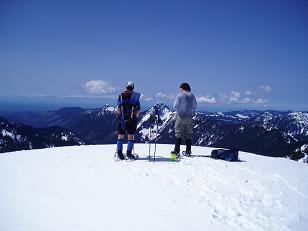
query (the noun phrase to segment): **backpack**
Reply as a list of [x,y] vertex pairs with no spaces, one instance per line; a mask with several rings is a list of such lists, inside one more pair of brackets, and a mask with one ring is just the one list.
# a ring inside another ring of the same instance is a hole
[[134,110],[140,110],[140,103],[139,101],[141,94],[133,91],[123,91],[119,96],[117,104],[119,108],[120,107],[121,107],[123,111],[123,119],[131,119],[134,114]]
[[219,159],[227,161],[237,161],[238,159],[238,150],[234,149],[229,150],[227,149],[213,149],[211,153],[211,158],[215,159]]

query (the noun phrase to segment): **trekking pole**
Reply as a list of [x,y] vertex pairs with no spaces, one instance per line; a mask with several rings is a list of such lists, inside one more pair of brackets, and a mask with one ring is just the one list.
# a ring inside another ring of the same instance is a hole
[[158,125],[158,118],[156,121],[156,130],[155,139],[154,154],[154,161],[152,162],[155,162],[156,151],[157,141]]
[[152,117],[150,114],[150,119],[149,134],[149,153],[148,158],[150,163],[151,157],[151,130],[152,122],[151,124]]
[[157,144],[158,138],[159,126],[162,122],[160,117],[160,113],[161,113],[158,107],[156,107],[155,110],[155,120],[156,126],[155,141],[154,156],[154,161],[155,163],[156,157]]

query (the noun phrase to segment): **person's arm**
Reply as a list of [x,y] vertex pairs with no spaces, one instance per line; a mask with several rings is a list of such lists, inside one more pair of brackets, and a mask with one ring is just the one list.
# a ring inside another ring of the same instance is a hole
[[139,114],[141,109],[140,102],[140,98],[141,94],[136,92],[133,92],[132,96],[133,98],[133,103],[135,100],[133,111],[134,109],[133,114],[137,119],[139,116]]
[[179,95],[177,95],[174,102],[173,107],[173,108],[177,110],[179,106]]
[[197,102],[195,96],[193,98],[193,114],[196,114],[197,108]]
[[138,100],[137,104],[135,106],[136,113],[135,111],[136,118],[140,117],[139,116],[140,111],[141,107],[140,105],[140,101]]
[[121,109],[121,105],[122,101],[121,103],[122,99],[121,101],[121,95],[119,95],[117,102],[117,109],[116,110],[117,116],[120,116],[122,112]]

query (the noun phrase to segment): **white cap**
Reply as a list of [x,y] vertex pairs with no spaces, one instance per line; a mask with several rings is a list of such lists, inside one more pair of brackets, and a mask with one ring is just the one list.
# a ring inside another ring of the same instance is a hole
[[127,87],[132,87],[134,90],[134,82],[130,81],[129,81],[126,86]]

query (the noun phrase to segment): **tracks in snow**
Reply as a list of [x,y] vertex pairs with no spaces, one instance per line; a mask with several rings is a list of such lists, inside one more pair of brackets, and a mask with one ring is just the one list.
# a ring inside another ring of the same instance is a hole
[[[162,163],[136,162],[123,165],[123,170],[133,172],[141,177],[148,177],[157,184],[169,185],[173,187],[177,187],[183,198],[191,198],[199,205],[202,212],[200,216],[210,219],[211,224],[217,221],[225,223],[232,226],[236,229],[256,231],[273,230],[279,230],[292,231],[285,223],[284,218],[291,215],[285,202],[285,196],[281,192],[281,187],[285,186],[289,188],[300,196],[305,196],[300,190],[289,184],[279,175],[275,173],[268,173],[264,172],[260,169],[249,170],[241,163],[231,163],[207,159],[196,159],[184,158],[178,163],[170,163],[166,162]],[[295,220],[300,219],[296,213],[292,214]],[[128,175],[133,173],[127,173]]]

